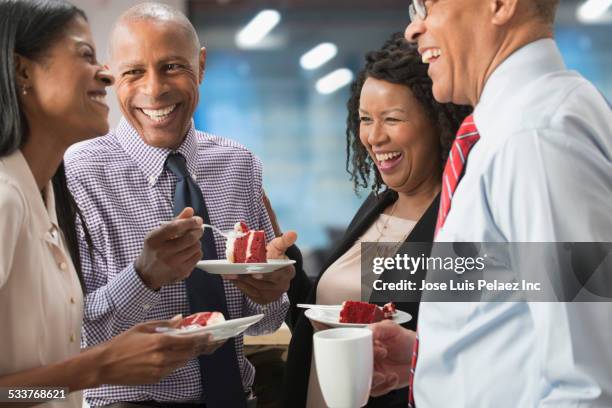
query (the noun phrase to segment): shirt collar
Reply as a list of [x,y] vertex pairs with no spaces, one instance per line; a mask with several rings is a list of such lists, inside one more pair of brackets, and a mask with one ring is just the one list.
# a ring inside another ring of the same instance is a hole
[[164,166],[168,155],[173,152],[179,153],[185,157],[188,170],[192,175],[196,173],[197,165],[197,138],[193,121],[190,122],[190,125],[184,140],[176,150],[151,146],[145,143],[138,133],[124,116],[120,122],[116,129],[115,133],[118,140],[125,151],[135,162],[141,170],[151,185],[155,184],[164,170]]
[[482,131],[492,125],[494,129],[500,113],[503,112],[509,97],[509,92],[516,93],[521,87],[529,84],[534,80],[546,74],[566,69],[563,60],[554,40],[550,39],[540,39],[526,45],[517,50],[498,66],[486,82],[480,99],[474,111],[474,120],[482,138],[493,132]]

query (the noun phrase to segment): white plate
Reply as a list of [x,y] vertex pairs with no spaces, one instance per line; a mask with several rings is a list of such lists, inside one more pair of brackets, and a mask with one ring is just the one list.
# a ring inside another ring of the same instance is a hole
[[180,335],[200,333],[210,333],[214,340],[222,340],[237,336],[245,331],[250,326],[260,321],[264,316],[264,314],[257,314],[257,315],[234,319],[228,320],[227,321],[209,326],[199,327],[192,327],[184,329],[176,329],[165,331],[166,333]]
[[[310,309],[306,310],[305,315],[309,319],[335,328],[338,327],[367,327],[369,324],[349,323],[340,323],[339,320],[340,311],[342,307],[339,304],[337,310],[331,309],[326,310],[316,309]],[[391,320],[398,324],[403,324],[408,322],[413,319],[410,314],[397,309]]]
[[295,260],[283,259],[271,259],[266,263],[231,263],[226,260],[203,260],[198,262],[196,267],[207,272],[212,274],[227,275],[260,274],[269,273],[295,263]]

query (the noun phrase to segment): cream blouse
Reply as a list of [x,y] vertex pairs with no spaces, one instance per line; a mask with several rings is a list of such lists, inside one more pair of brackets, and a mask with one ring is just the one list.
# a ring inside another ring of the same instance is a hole
[[[5,375],[58,362],[79,353],[83,306],[82,291],[62,235],[58,227],[52,185],[48,184],[44,190],[44,203],[31,171],[20,150],[0,159],[0,232],[2,241],[0,252],[0,375]],[[82,406],[82,393],[76,392],[67,396],[67,400],[47,403],[43,407],[74,408]]]
[[[362,257],[361,248],[361,242],[403,242],[416,225],[416,221],[408,220],[402,218],[381,214],[368,230],[360,237],[350,249],[336,260],[323,274],[318,284],[316,298],[317,304],[327,304],[331,305],[340,304],[346,300],[360,300],[362,296],[362,282],[367,282],[367,277],[361,278],[361,261]],[[370,286],[364,287],[365,291],[369,291]],[[366,257],[375,254],[362,254]],[[385,256],[392,256],[392,254],[385,254]]]
[[[417,222],[413,220],[407,220],[402,218],[381,214],[368,230],[359,238],[351,248],[334,262],[323,274],[317,286],[316,303],[333,305],[340,304],[346,300],[362,300],[362,286],[363,288],[364,298],[368,299],[371,286],[363,283],[368,282],[370,277],[361,275],[361,261],[362,257],[361,242],[380,242],[399,243],[405,241]],[[314,354],[313,352],[309,381],[307,401],[307,408],[322,408],[326,407],[319,385],[314,362]],[[363,256],[377,256],[374,254],[363,254]],[[394,254],[384,254],[384,256],[391,256]]]

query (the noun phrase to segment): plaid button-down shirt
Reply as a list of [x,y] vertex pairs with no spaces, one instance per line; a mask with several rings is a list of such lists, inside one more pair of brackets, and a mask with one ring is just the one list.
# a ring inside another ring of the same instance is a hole
[[[80,145],[68,152],[65,159],[69,187],[84,216],[93,241],[93,259],[89,255],[80,225],[80,250],[86,290],[83,337],[84,346],[91,346],[110,339],[140,322],[156,319],[167,319],[179,313],[190,314],[184,281],[169,285],[156,292],[147,288],[134,270],[133,263],[141,251],[146,234],[173,217],[173,196],[177,178],[163,167],[170,150],[147,145],[124,118],[115,131]],[[184,141],[177,151],[186,158],[187,168],[202,190],[212,224],[224,230],[230,230],[235,222],[243,220],[252,228],[265,230],[268,241],[273,238],[273,230],[262,200],[262,167],[260,161],[244,147],[232,141],[195,130],[192,123]],[[87,400],[93,407],[119,401],[157,400],[163,401],[200,400],[202,387],[198,362],[194,359],[157,384],[136,387],[106,386],[86,391]],[[254,303],[229,281],[223,281],[230,319],[262,313],[266,317],[248,330],[246,334],[257,335],[275,331],[282,323],[288,308],[287,295],[264,308]],[[253,384],[254,368],[244,356],[243,338],[236,337],[238,360],[245,390]],[[225,254],[225,240],[215,235],[217,254]]]

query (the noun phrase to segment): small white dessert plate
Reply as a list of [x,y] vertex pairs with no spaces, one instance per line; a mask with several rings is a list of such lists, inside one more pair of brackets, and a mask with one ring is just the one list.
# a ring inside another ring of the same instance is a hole
[[264,314],[257,314],[257,315],[234,319],[229,320],[209,326],[199,327],[194,325],[186,328],[178,329],[174,329],[158,328],[158,331],[166,333],[180,335],[206,333],[211,333],[213,340],[223,340],[240,335],[242,333],[250,326],[260,321],[264,316]]
[[[317,309],[313,308],[305,311],[305,316],[311,320],[334,328],[343,327],[367,327],[369,324],[349,323],[340,323],[339,320],[340,311],[343,306],[338,305],[337,309]],[[403,324],[408,322],[413,318],[410,314],[397,309],[391,320],[398,324]]]
[[221,275],[234,275],[263,274],[272,272],[295,263],[295,260],[285,259],[271,259],[266,263],[231,263],[226,260],[203,260],[198,262],[196,267],[209,273]]

